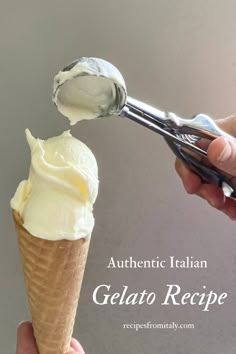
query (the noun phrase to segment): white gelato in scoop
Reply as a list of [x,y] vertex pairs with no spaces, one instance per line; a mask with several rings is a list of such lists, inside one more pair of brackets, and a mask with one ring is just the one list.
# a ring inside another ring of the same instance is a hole
[[72,240],[83,238],[90,237],[94,226],[93,205],[96,199],[98,191],[98,170],[96,160],[92,152],[86,145],[75,138],[67,131],[58,136],[44,140],[34,138],[27,128],[26,133],[27,140],[31,151],[31,162],[29,178],[20,183],[14,196],[11,201],[11,207],[19,213],[23,220],[23,227],[34,236],[49,240],[59,240],[63,239]]
[[100,58],[91,58],[83,57],[78,59],[62,70],[58,72],[54,79],[53,90],[53,101],[56,105],[58,109],[63,115],[69,119],[71,125],[75,124],[79,121],[85,119],[94,119],[100,117],[104,117],[115,114],[119,114],[125,104],[127,95],[126,87],[124,79],[118,69],[110,63]]

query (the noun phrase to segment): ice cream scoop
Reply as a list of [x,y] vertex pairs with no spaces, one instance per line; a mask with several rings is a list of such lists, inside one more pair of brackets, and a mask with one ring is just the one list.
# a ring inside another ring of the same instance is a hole
[[31,234],[44,239],[51,240],[58,240],[62,239],[73,240],[90,237],[92,231],[94,226],[93,205],[96,199],[98,191],[98,170],[96,160],[90,149],[83,143],[75,138],[67,131],[56,137],[45,140],[37,139],[33,137],[27,128],[26,133],[27,140],[31,151],[31,166],[28,180],[25,180],[20,183],[14,196],[11,201],[11,207],[18,212],[22,219],[24,228]]
[[70,120],[71,125],[76,124],[79,120],[86,119],[93,119],[99,117],[103,117],[119,113],[126,102],[126,97],[127,93],[124,79],[118,69],[110,63],[102,59],[96,58],[80,58],[61,70],[54,78],[53,93],[53,100],[60,112]]
[[[235,139],[217,127],[215,123],[211,118],[204,114],[199,114],[192,119],[184,119],[171,112],[163,112],[147,104],[137,100],[127,95],[125,82],[119,70],[110,63],[104,60],[96,58],[86,58],[82,57],[75,61],[66,67],[57,74],[54,80],[53,93],[53,100],[60,112],[70,120],[71,124],[83,119],[90,119],[112,115],[117,115],[128,118],[157,133],[163,136],[170,147],[177,157],[183,160],[186,165],[200,176],[204,181],[215,184],[220,186],[226,196],[231,196],[236,198],[236,187],[230,178],[228,178],[212,166],[211,166],[208,160],[205,164],[201,157],[207,158],[207,151],[200,148],[197,143],[202,137],[211,140],[223,135],[229,139]],[[191,152],[196,153],[200,158],[194,158]]]

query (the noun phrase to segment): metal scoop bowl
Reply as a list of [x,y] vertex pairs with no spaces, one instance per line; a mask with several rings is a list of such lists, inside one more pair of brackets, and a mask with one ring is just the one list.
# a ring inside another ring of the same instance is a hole
[[203,138],[210,140],[223,136],[236,142],[235,138],[218,128],[213,119],[204,114],[199,114],[191,119],[180,118],[176,114],[169,112],[164,112],[145,103],[128,96],[124,78],[118,69],[110,63],[102,59],[96,58],[87,58],[83,57],[78,59],[63,69],[55,76],[53,88],[53,101],[61,113],[70,119],[72,125],[78,121],[84,119],[91,119],[116,115],[121,117],[128,118],[155,132],[164,137],[169,146],[178,158],[179,158],[193,171],[201,177],[204,182],[215,184],[221,187],[226,196],[236,198],[236,186],[232,183],[231,179],[227,177],[210,164],[207,158],[207,152],[198,146],[199,140]]

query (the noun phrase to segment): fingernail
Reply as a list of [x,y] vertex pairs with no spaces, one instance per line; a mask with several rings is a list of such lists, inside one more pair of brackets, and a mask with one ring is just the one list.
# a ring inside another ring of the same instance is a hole
[[26,320],[22,320],[22,321],[18,323],[17,328],[21,326],[19,325],[21,325],[26,322],[29,322]]
[[232,152],[232,149],[230,144],[226,138],[225,140],[225,146],[223,150],[219,156],[218,156],[217,160],[222,163],[223,162],[227,161],[230,157]]

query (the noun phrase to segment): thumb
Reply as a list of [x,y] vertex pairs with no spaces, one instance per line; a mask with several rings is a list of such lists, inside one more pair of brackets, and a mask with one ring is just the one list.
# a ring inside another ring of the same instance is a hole
[[236,144],[233,140],[225,138],[226,137],[219,137],[212,141],[209,146],[207,151],[209,160],[213,165],[225,172],[233,176],[236,176]]
[[76,339],[72,338],[70,345],[71,349],[70,347],[70,352],[66,354],[85,354],[85,353],[81,345]]
[[17,332],[17,343],[16,354],[37,354],[38,352],[33,332],[32,324],[29,322],[22,322],[19,326]]

